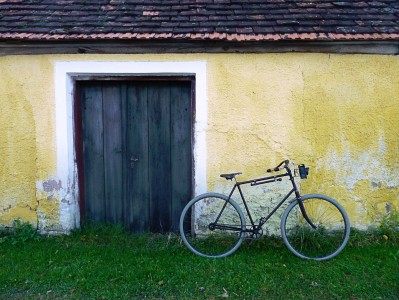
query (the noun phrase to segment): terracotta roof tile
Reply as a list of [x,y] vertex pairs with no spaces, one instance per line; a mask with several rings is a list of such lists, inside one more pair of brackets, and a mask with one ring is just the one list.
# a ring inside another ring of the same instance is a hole
[[340,1],[326,0],[173,0],[3,0],[0,3],[0,39],[59,40],[80,39],[84,40],[99,39],[115,40],[128,39],[167,39],[200,40],[251,41],[300,40],[394,40],[399,39],[399,0],[346,0]]

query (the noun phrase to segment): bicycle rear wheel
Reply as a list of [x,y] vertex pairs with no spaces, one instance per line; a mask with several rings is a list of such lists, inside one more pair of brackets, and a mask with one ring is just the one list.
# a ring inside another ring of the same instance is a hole
[[281,230],[283,239],[289,250],[299,257],[308,259],[321,260],[331,259],[341,252],[347,243],[350,235],[350,224],[349,219],[345,211],[341,205],[333,199],[324,195],[316,194],[309,194],[302,197],[305,210],[313,224],[316,225],[316,229],[312,228],[302,215],[298,202],[295,201],[289,205],[282,216],[281,225]]
[[184,208],[180,220],[180,232],[184,243],[194,253],[204,257],[215,258],[224,257],[233,253],[240,245],[245,235],[245,221],[244,216],[240,208],[235,202],[224,195],[215,193],[207,193],[198,196],[191,200]]

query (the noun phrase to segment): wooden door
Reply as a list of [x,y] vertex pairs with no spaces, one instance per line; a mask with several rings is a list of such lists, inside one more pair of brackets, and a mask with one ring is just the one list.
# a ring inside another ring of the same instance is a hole
[[83,219],[101,222],[122,223],[132,231],[140,232],[147,231],[158,232],[177,231],[181,210],[190,198],[192,193],[192,114],[191,81],[144,81],[106,82],[80,82],[78,89],[81,120],[81,142],[77,143],[81,149],[80,175],[82,206]]

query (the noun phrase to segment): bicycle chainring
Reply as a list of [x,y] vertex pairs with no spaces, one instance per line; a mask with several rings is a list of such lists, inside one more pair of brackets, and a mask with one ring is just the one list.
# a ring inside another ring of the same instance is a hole
[[253,226],[252,230],[250,234],[250,238],[254,240],[258,240],[263,234],[263,229],[261,227],[257,226]]

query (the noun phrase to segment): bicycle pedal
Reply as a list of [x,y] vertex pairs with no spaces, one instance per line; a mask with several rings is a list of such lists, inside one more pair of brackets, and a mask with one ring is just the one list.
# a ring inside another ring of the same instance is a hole
[[249,237],[245,238],[245,239],[248,245],[251,245],[253,243],[254,239],[250,237]]

